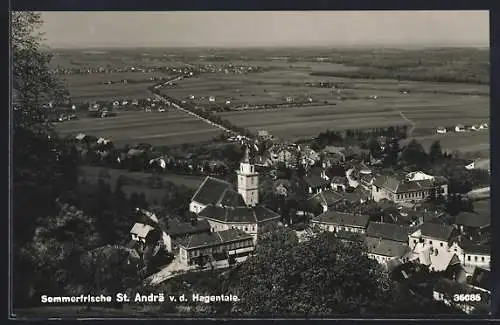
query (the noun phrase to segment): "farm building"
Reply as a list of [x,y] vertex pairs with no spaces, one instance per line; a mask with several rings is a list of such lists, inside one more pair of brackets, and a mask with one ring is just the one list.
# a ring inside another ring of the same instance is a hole
[[455,126],[455,132],[465,132],[466,130],[465,126],[463,124],[459,124]]
[[447,133],[447,129],[444,127],[438,127],[436,130],[437,133],[439,134],[443,134]]

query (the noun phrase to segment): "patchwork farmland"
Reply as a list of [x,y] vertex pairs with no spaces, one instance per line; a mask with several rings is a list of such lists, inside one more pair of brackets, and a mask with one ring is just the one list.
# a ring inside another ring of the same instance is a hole
[[[471,125],[489,121],[489,86],[480,84],[409,81],[391,79],[366,79],[317,75],[323,73],[346,73],[357,71],[358,67],[324,62],[291,62],[261,59],[231,60],[212,62],[191,58],[188,63],[196,65],[209,65],[213,70],[180,81],[174,86],[162,89],[162,93],[191,103],[201,108],[217,111],[218,115],[235,125],[256,131],[265,129],[278,137],[291,140],[312,137],[328,129],[337,130],[385,127],[392,125],[412,125],[412,136],[423,141],[424,147],[439,138],[446,150],[489,151],[489,133],[483,131],[472,133],[436,135],[434,130],[439,126],[452,127],[458,124]],[[184,113],[176,111],[158,112],[121,112],[115,117],[99,120],[84,118],[59,125],[58,129],[63,135],[84,132],[108,138],[119,144],[143,142],[168,145],[206,141],[220,134],[219,130]],[[73,101],[112,100],[144,98],[150,95],[146,88],[156,82],[149,78],[171,77],[158,72],[140,73],[114,73],[65,76]],[[149,57],[143,53],[128,54],[122,53],[120,66],[133,63],[156,62],[165,65],[180,64],[159,53]],[[121,57],[116,54],[81,54],[81,59],[96,66],[113,64]],[[234,73],[224,71],[227,65],[265,68],[264,72]],[[289,102],[297,107],[248,109],[256,105],[277,105]],[[119,82],[123,79],[141,80],[137,83],[120,84],[103,84],[107,81]],[[70,56],[59,58],[67,61]]]
[[149,143],[153,145],[175,145],[185,143],[193,143],[206,141],[220,134],[220,130],[205,123],[187,114],[180,111],[167,111],[162,113],[156,112],[122,112],[117,116],[104,119],[86,118],[70,121],[57,125],[57,129],[61,135],[74,135],[80,133],[90,134],[111,140],[118,146],[135,143]]

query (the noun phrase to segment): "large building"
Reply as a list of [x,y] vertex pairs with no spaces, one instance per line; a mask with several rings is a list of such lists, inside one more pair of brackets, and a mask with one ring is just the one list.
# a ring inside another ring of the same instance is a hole
[[365,234],[369,221],[369,216],[367,215],[349,213],[329,210],[311,219],[311,223],[316,226],[320,229],[332,232],[345,231],[354,233]]
[[238,261],[244,260],[254,249],[254,244],[252,236],[238,229],[230,229],[217,232],[194,234],[184,239],[179,245],[179,254],[181,263],[187,266],[195,264],[204,265],[210,262],[214,262],[227,261],[228,257],[232,255]]
[[240,167],[237,172],[237,189],[235,189],[231,183],[211,177],[206,178],[195,193],[190,204],[190,211],[197,214],[198,218],[209,221],[211,231],[220,231],[232,229],[239,229],[251,235],[256,243],[258,235],[274,228],[281,219],[280,215],[264,207],[259,205],[259,175],[255,170],[255,166],[252,161],[249,148],[246,148],[245,154],[240,164]]
[[384,199],[398,203],[412,203],[422,201],[432,196],[436,196],[441,195],[446,197],[448,193],[448,189],[447,180],[442,177],[438,177],[427,175],[421,172],[416,172],[410,173],[401,179],[396,177],[383,175],[377,177],[373,180],[372,191],[372,197],[377,202]]

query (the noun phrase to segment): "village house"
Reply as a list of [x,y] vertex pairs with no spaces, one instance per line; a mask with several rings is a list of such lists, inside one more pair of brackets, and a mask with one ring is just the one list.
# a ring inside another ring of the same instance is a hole
[[465,132],[466,130],[465,126],[463,124],[459,124],[455,126],[455,132]]
[[345,155],[345,148],[341,147],[330,146],[326,146],[322,151],[321,153],[321,157],[322,167],[326,169],[344,162],[346,158]]
[[328,189],[331,188],[331,182],[323,177],[323,172],[318,169],[310,169],[302,178],[305,185],[309,194],[315,194]]
[[340,193],[332,190],[326,190],[318,193],[313,196],[309,199],[318,202],[321,206],[324,212],[325,212],[329,210],[334,210],[335,206],[344,200],[344,196]]
[[388,268],[388,263],[395,259],[406,261],[407,255],[411,252],[408,243],[409,227],[395,224],[378,222],[370,222],[365,234],[366,238],[365,242],[368,249],[368,256],[376,260],[385,267]]
[[410,173],[403,179],[391,176],[383,175],[377,177],[373,180],[372,191],[372,197],[377,202],[383,199],[386,199],[400,204],[409,203],[415,203],[426,199],[433,195],[441,195],[446,197],[448,193],[448,189],[447,180],[443,177],[435,177],[419,172],[415,173]]
[[312,225],[317,227],[322,230],[333,232],[342,231],[346,231],[356,233],[365,234],[369,220],[369,215],[356,214],[336,211],[327,211],[315,217],[311,221]]
[[460,255],[452,249],[452,238],[456,232],[453,226],[438,222],[427,222],[417,227],[416,231],[412,232],[409,236],[409,245],[413,253],[410,259],[413,260],[418,260],[421,264],[428,265],[430,270],[435,272],[447,270],[450,266],[461,264]]
[[135,223],[130,231],[131,237],[132,240],[138,242],[145,244],[147,241],[148,236],[150,235],[155,228],[149,225],[141,223]]
[[179,257],[181,263],[185,266],[190,266],[196,264],[203,265],[209,262],[228,262],[228,258],[232,255],[238,263],[244,260],[254,251],[254,244],[252,236],[238,229],[229,229],[221,231],[208,233],[200,233],[191,235],[179,244]]
[[409,252],[410,254],[410,249],[406,243],[395,241],[378,238],[370,237],[366,237],[365,242],[368,253],[368,257],[374,259],[387,269],[388,269],[388,263],[393,260],[400,260],[405,261]]
[[268,132],[270,131],[264,130],[259,130],[257,135],[258,137],[259,138],[263,140],[268,140],[272,139],[272,135]]
[[422,243],[432,248],[441,252],[447,251],[449,248],[449,244],[452,237],[455,232],[453,226],[438,222],[425,222],[415,231],[409,235],[409,245],[412,249],[417,243]]
[[440,134],[445,134],[447,133],[447,129],[444,127],[438,127],[436,130],[437,133]]
[[173,218],[159,218],[159,226],[162,231],[162,239],[168,252],[177,252],[179,242],[186,237],[194,234],[209,233],[210,231],[210,224],[205,220],[195,220],[192,222],[183,222]]
[[317,164],[320,160],[320,155],[315,151],[309,147],[305,146],[307,147],[299,148],[301,164],[307,168],[310,166],[313,166]]
[[475,267],[481,267],[489,270],[491,261],[491,245],[480,244],[472,241],[464,236],[459,236],[454,238],[450,246],[450,250],[457,254],[459,258],[461,263],[469,273],[472,273]]
[[366,231],[366,237],[378,238],[393,241],[404,243],[406,246],[408,243],[408,236],[411,229],[407,226],[399,225],[390,223],[376,222],[370,222]]
[[317,201],[321,206],[324,213],[328,210],[335,210],[336,206],[343,203],[354,204],[361,204],[367,202],[370,198],[370,193],[360,188],[356,188],[353,192],[341,192],[335,191],[331,189],[321,191],[312,196],[309,200]]
[[285,145],[280,144],[272,146],[269,150],[269,154],[272,165],[282,164],[286,167],[294,167],[298,160],[298,154],[296,149]]
[[471,237],[481,237],[485,233],[490,232],[491,218],[490,214],[484,214],[471,212],[467,212],[461,211],[455,218],[454,224],[458,227],[462,235],[467,235]]

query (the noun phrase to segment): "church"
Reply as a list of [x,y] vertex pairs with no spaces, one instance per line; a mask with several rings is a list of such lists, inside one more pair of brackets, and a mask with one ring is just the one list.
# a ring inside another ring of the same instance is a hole
[[204,180],[193,196],[189,208],[190,212],[197,214],[198,218],[207,220],[210,226],[212,232],[216,232],[231,229],[239,229],[251,235],[256,243],[259,234],[269,231],[275,228],[280,221],[281,216],[277,213],[263,206],[259,205],[259,175],[256,171],[252,159],[249,148],[247,147],[239,168],[237,172],[237,189],[229,182],[208,176]]

